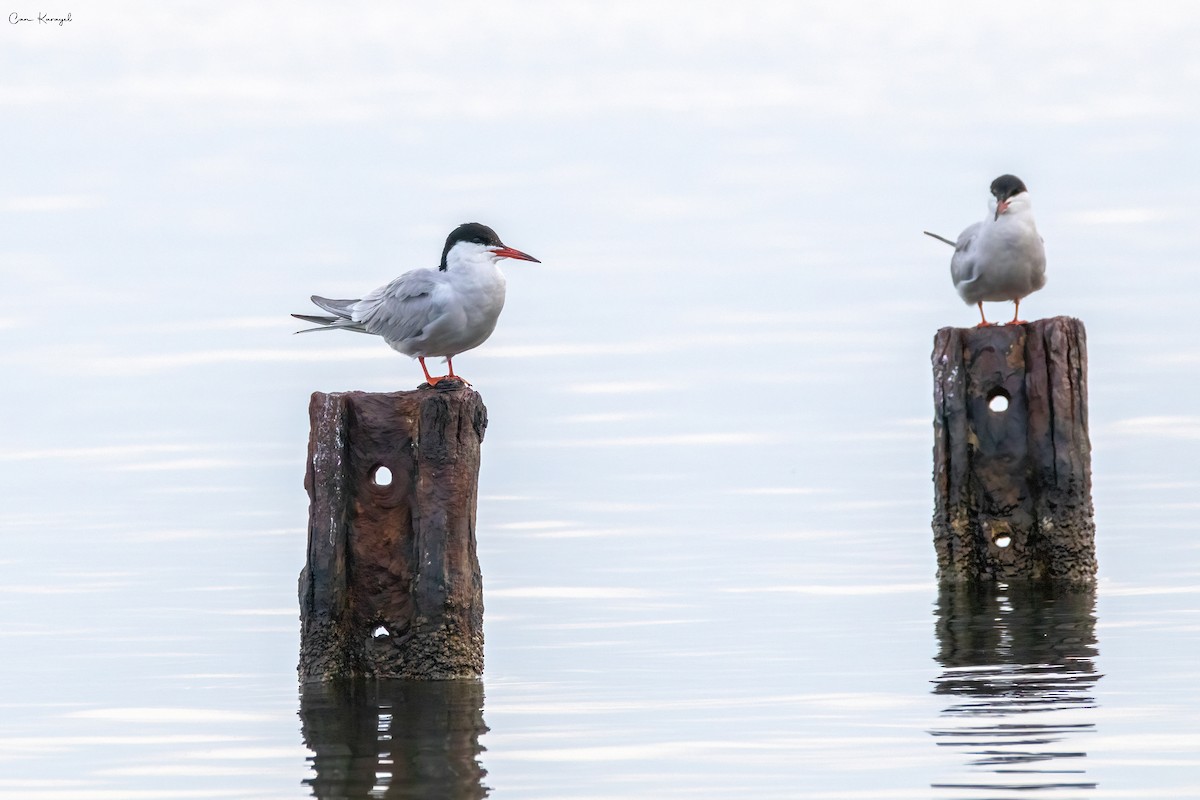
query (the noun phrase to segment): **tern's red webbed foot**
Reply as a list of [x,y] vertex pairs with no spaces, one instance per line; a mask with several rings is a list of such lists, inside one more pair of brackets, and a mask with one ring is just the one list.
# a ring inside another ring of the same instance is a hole
[[430,387],[434,387],[442,381],[458,381],[462,383],[466,386],[471,386],[472,384],[464,378],[458,375],[454,374],[452,364],[450,364],[448,374],[441,376],[432,376],[429,372],[427,368],[423,357],[417,357],[425,376],[426,382]]
[[428,382],[431,387],[440,383],[453,382],[457,381],[468,387],[474,386],[471,383],[461,376],[457,375],[446,375],[430,379]]

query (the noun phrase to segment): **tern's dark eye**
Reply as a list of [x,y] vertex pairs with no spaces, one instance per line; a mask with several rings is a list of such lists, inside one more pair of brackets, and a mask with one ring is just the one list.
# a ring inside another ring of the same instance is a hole
[[474,243],[481,244],[485,244],[484,239],[480,236],[475,236],[477,237],[473,237],[471,241]]

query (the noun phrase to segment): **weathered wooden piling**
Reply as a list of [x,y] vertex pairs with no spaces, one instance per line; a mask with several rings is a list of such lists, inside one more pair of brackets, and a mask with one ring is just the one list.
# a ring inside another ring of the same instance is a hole
[[1051,579],[1082,583],[1093,582],[1096,570],[1087,409],[1086,335],[1082,322],[1065,316],[1016,325],[940,329],[935,338],[932,357],[934,378],[934,459],[935,511],[932,524],[940,581],[1005,581],[1021,579]]
[[480,448],[488,418],[480,395],[456,381],[411,391],[390,393],[313,393],[310,404],[310,436],[305,484],[310,500],[307,559],[298,584],[301,616],[300,680],[306,682],[346,677],[404,678],[438,680],[481,676],[483,667],[483,620],[482,579],[476,553],[475,526]]

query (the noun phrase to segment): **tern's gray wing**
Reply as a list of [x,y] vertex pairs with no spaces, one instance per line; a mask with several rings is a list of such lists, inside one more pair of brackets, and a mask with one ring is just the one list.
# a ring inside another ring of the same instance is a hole
[[955,251],[951,261],[951,272],[954,285],[958,288],[965,284],[971,284],[978,276],[978,259],[973,246],[984,223],[978,222],[966,228],[959,236],[955,246]]
[[427,325],[444,314],[443,304],[437,296],[437,290],[443,283],[439,272],[429,269],[417,269],[404,274],[385,286],[375,290],[358,302],[354,308],[354,319],[362,324],[367,332],[379,335],[389,342],[403,341],[419,337]]

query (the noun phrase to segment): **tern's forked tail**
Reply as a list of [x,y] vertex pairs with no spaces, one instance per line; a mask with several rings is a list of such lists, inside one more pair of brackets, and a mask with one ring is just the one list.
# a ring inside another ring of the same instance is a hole
[[311,297],[313,303],[334,316],[295,314],[291,315],[298,319],[315,324],[319,327],[304,329],[295,333],[299,333],[323,330],[334,330],[339,329],[367,333],[362,324],[352,319],[352,307],[360,301],[356,299],[330,299],[315,295]]

